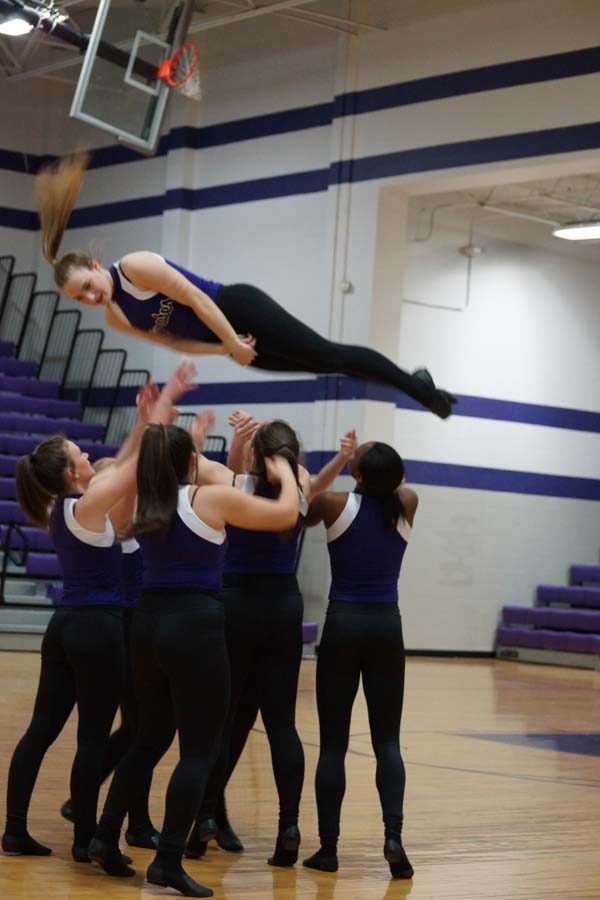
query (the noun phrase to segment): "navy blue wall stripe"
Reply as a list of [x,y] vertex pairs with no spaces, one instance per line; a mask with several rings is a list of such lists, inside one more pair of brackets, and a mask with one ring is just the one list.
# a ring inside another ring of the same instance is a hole
[[502,161],[598,148],[600,144],[600,121],[578,125],[505,135],[417,148],[332,163],[330,181],[334,183],[358,182],[426,171]]
[[[600,480],[544,474],[512,470],[506,470],[405,459],[407,481],[412,485],[427,485],[474,490],[481,490],[582,500],[600,501]],[[306,463],[311,472],[315,472],[333,457],[333,451],[314,451],[306,454]]]
[[354,115],[471,94],[597,73],[600,69],[600,46],[589,48],[447,73],[395,84],[353,92],[337,96],[335,100],[335,116]]
[[[166,194],[81,208],[73,213],[69,228],[89,227],[159,215],[166,209],[180,209],[195,210],[325,191],[330,184],[356,182],[393,177],[411,173],[546,155],[600,148],[600,121],[579,125],[459,142],[377,155],[332,163],[329,169],[318,169],[193,190],[184,188],[170,190]],[[37,226],[37,214],[0,206],[0,225],[34,231]]]
[[600,501],[600,480],[526,472],[412,460],[406,460],[407,475],[412,483],[481,490],[508,492],[585,500]]
[[[206,383],[186,395],[185,406],[245,405],[250,404],[288,404],[311,403],[330,400],[364,400],[390,402],[398,408],[424,411],[421,406],[396,389],[343,376],[320,376],[316,378]],[[458,395],[459,402],[455,408],[455,416],[513,422],[600,434],[600,412],[541,405],[466,395]],[[112,389],[100,389],[92,391],[89,404],[100,406],[112,401]],[[133,405],[137,388],[121,388],[116,402],[117,406]]]

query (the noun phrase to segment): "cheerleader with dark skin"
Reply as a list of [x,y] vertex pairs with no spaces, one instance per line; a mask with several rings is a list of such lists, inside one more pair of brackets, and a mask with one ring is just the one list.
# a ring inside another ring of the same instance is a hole
[[36,182],[43,254],[53,267],[56,284],[67,296],[85,305],[103,307],[106,325],[128,336],[150,341],[183,353],[228,355],[241,365],[269,371],[346,375],[399,389],[441,418],[450,417],[456,397],[437,388],[426,368],[407,373],[377,351],[361,346],[352,346],[327,340],[288,312],[259,288],[246,284],[225,285],[200,276],[152,252],[144,251],[124,254],[112,267],[105,268],[87,252],[71,252],[58,257],[63,234],[83,180],[88,157],[82,155],[68,158],[38,174]]
[[385,833],[383,853],[393,878],[409,879],[414,873],[402,845],[403,803],[405,784],[405,770],[400,751],[399,736],[403,702],[405,659],[401,620],[398,605],[398,578],[418,504],[417,494],[403,483],[405,469],[401,458],[391,446],[378,442],[361,444],[348,467],[357,484],[351,493],[325,492],[312,502],[305,522],[309,526],[323,522],[326,528],[331,567],[330,601],[318,654],[316,685],[320,733],[320,752],[315,781],[321,846],[317,853],[303,861],[306,867],[332,872],[338,869],[337,845],[340,831],[340,814],[345,788],[344,761],[348,746],[352,708],[361,678],[367,704],[372,743],[376,758],[376,783],[381,803]]

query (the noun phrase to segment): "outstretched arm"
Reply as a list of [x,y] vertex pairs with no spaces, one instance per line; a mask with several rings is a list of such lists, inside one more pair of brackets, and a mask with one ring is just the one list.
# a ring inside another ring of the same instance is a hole
[[227,466],[204,456],[203,452],[207,437],[215,422],[214,414],[209,411],[198,413],[191,426],[190,433],[197,454],[196,485],[210,485],[221,484],[231,486],[233,482],[234,474]]
[[146,251],[129,254],[122,258],[128,276],[135,285],[143,290],[151,290],[163,294],[173,300],[191,308],[197,316],[220,340],[228,352],[239,364],[248,365],[257,355],[252,346],[253,340],[244,340],[238,336],[227,319],[211,298],[160,257]]
[[237,474],[244,474],[247,470],[246,452],[248,443],[253,437],[256,431],[260,427],[260,423],[249,414],[242,410],[234,410],[230,415],[228,421],[229,425],[233,427],[233,434],[231,443],[227,458],[227,467]]
[[[110,466],[98,477],[94,477],[82,498],[78,500],[75,506],[75,517],[82,526],[91,531],[101,532],[104,528],[104,519],[107,513],[120,504],[124,496],[130,494],[135,484],[137,462],[139,446],[121,461]],[[168,424],[172,421],[174,405],[178,398],[193,386],[190,382],[196,371],[195,366],[187,361],[181,364],[165,385],[152,407],[148,417],[150,422],[158,424]],[[113,525],[117,528],[121,527],[121,513],[117,512]]]
[[342,471],[347,463],[352,457],[356,451],[357,443],[356,431],[354,429],[345,434],[340,440],[340,449],[336,455],[314,476],[310,476],[308,500],[328,489],[335,479]]

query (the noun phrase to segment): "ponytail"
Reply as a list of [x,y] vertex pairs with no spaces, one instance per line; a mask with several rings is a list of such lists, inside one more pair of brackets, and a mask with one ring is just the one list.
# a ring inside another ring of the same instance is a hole
[[276,455],[281,456],[288,461],[297,484],[299,485],[299,464],[300,444],[296,434],[289,424],[282,420],[272,420],[262,425],[256,432],[252,442],[255,458],[257,473],[260,480],[264,482],[268,481],[265,459]]
[[35,191],[40,220],[42,253],[46,260],[53,266],[56,284],[60,289],[68,279],[71,269],[77,266],[90,268],[92,260],[91,254],[78,252],[66,254],[59,261],[58,253],[69,218],[82,185],[89,158],[88,154],[77,153],[43,168],[35,178]]
[[66,439],[61,435],[55,435],[43,441],[33,452],[22,457],[18,460],[15,471],[17,501],[28,519],[35,525],[47,529],[54,500],[65,493],[65,482],[64,477],[65,469],[70,468],[70,461],[66,447]]
[[137,506],[134,522],[123,537],[130,537],[135,534],[144,533],[154,535],[162,539],[166,536],[177,509],[179,486],[187,480],[191,456],[194,451],[193,443],[188,432],[178,426],[148,425],[145,431],[141,443],[137,467]]
[[[252,440],[258,478],[264,483],[268,483],[268,478],[265,459],[277,455],[287,460],[293,473],[296,483],[300,488],[298,464],[298,459],[300,451],[300,445],[296,433],[289,424],[282,420],[272,420],[262,425],[256,432]],[[295,527],[285,532],[280,532],[280,540],[284,542],[290,540],[295,532]]]
[[376,498],[380,503],[382,515],[387,526],[396,529],[399,518],[406,519],[406,513],[401,499],[397,491],[404,476],[404,464],[402,459],[394,449],[385,443],[375,442],[359,457],[357,469],[361,477],[360,487],[363,494]]

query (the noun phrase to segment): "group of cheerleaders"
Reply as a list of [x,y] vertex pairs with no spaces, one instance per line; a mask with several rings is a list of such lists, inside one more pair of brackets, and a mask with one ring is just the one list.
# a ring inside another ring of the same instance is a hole
[[[182,859],[202,857],[211,838],[226,852],[244,850],[227,817],[223,793],[259,711],[268,737],[279,804],[279,826],[270,866],[294,866],[300,845],[298,818],[304,775],[304,752],[295,725],[295,705],[302,650],[302,599],[295,573],[301,529],[324,523],[331,566],[329,603],[317,660],[317,699],[321,747],[316,776],[320,849],[303,862],[309,868],[335,873],[352,705],[361,676],[368,709],[384,828],[383,854],[394,878],[412,878],[413,871],[401,840],[405,775],[399,744],[404,682],[404,650],[396,587],[418,500],[414,491],[404,484],[404,462],[392,447],[375,441],[358,445],[353,431],[343,437],[339,453],[314,477],[301,466],[299,436],[281,419],[260,423],[240,411],[231,417],[234,433],[227,466],[207,459],[201,451],[212,420],[208,413],[197,416],[189,432],[175,425],[177,402],[190,387],[197,369],[184,361],[160,391],[150,383],[139,390],[137,422],[115,458],[94,466],[77,445],[60,434],[46,439],[16,464],[17,498],[29,521],[50,531],[63,572],[63,592],[43,639],[39,685],[31,723],[14,751],[8,778],[6,826],[1,845],[6,854],[49,855],[28,832],[29,804],[42,760],[77,705],[77,749],[71,773],[70,798],[60,811],[75,824],[72,853],[75,863],[98,862],[111,877],[135,875],[118,842],[127,815],[126,843],[155,850],[146,880],[197,898],[213,894],[184,871]],[[337,372],[398,387],[445,419],[456,398],[437,388],[426,369],[408,375],[374,350],[328,342],[283,310],[269,296],[248,285],[226,286],[203,279],[149,252],[131,253],[107,270],[86,253],[55,258],[86,167],[79,155],[39,174],[37,184],[44,254],[53,265],[58,286],[78,302],[103,306],[108,325],[187,353],[226,353],[242,364],[280,371]],[[159,833],[147,811],[153,771],[178,734],[179,760],[169,780]],[[346,465],[357,485],[346,494],[326,490]],[[96,821],[100,784],[115,769],[101,817]],[[119,705],[122,717],[120,729],[109,734]]]

